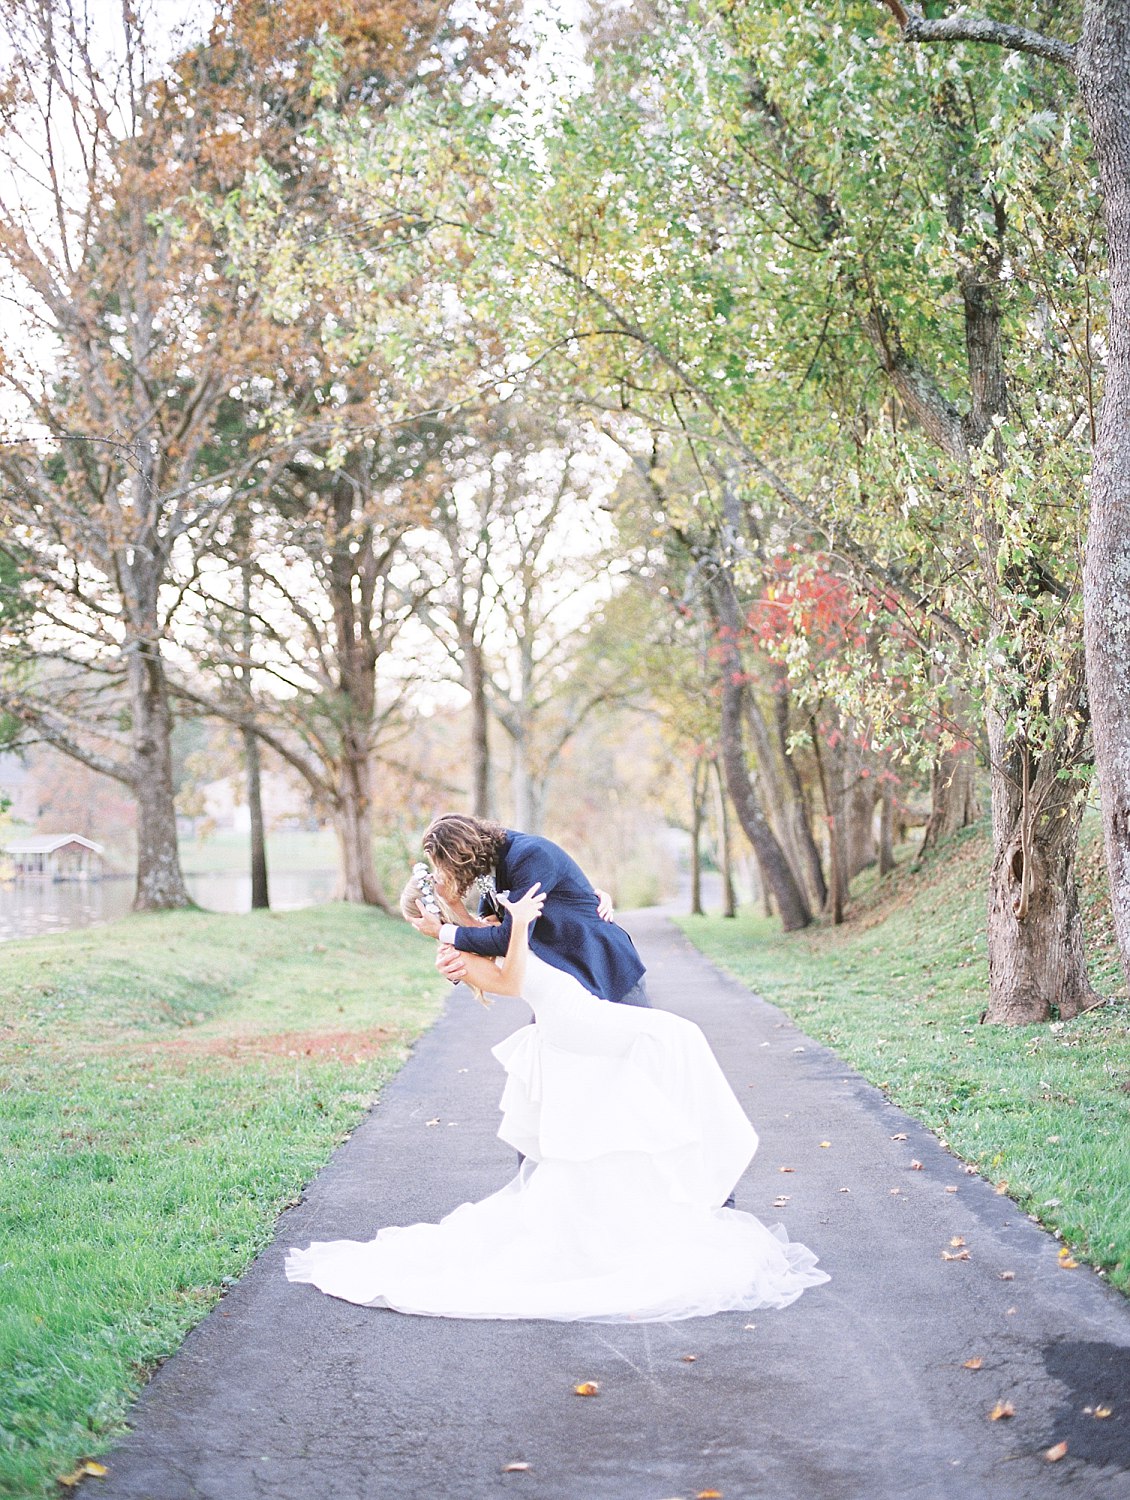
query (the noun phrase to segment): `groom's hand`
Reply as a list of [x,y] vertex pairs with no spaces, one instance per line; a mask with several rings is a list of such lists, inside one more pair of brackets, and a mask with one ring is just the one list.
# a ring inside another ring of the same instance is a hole
[[609,893],[598,888],[594,888],[598,901],[598,916],[603,920],[611,922],[614,918],[615,912],[613,898]]
[[458,983],[464,978],[466,971],[466,966],[464,955],[451,945],[441,943],[438,947],[435,965],[439,972],[453,983]]
[[439,917],[427,911],[420,902],[417,902],[417,909],[420,914],[419,919],[410,919],[412,927],[427,937],[438,938],[440,932],[441,924]]

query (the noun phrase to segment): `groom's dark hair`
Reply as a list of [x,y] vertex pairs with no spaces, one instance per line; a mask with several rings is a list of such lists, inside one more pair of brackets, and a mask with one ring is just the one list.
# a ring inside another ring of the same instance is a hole
[[433,820],[423,836],[423,848],[430,861],[453,874],[461,892],[465,891],[476,878],[493,872],[507,835],[505,828],[496,822],[461,814],[445,814]]

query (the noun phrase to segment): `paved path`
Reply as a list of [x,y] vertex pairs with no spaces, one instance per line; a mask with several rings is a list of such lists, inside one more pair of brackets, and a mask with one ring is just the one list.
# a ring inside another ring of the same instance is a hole
[[[358,1130],[281,1224],[278,1239],[154,1379],[134,1409],[131,1434],[109,1458],[110,1478],[93,1487],[99,1500],[376,1500],[415,1496],[460,1500],[507,1495],[529,1500],[668,1500],[714,1489],[730,1500],[1026,1500],[1069,1493],[1077,1500],[1130,1498],[1130,1306],[1087,1269],[1060,1270],[1056,1243],[780,1012],[710,967],[657,911],[628,921],[647,959],[653,1000],[700,1021],[761,1135],[761,1145],[737,1201],[812,1247],[833,1279],[783,1312],[726,1315],[663,1326],[440,1321],[356,1308],[284,1281],[284,1250],[313,1238],[370,1237],[380,1225],[427,1219],[500,1186],[513,1171],[512,1154],[493,1136],[501,1077],[487,1049],[523,1018],[517,1002],[501,1001],[487,1014],[460,993]],[[969,1261],[942,1261],[953,1237],[965,1239]],[[1012,1420],[986,1419],[997,1399],[1014,1403]],[[1066,1439],[1068,1458],[1050,1465],[1041,1452]],[[584,1378],[602,1383],[594,1400],[571,1394]],[[1106,1421],[1084,1414],[1101,1402],[1116,1408]],[[528,1462],[527,1472],[502,1473],[511,1461]]]

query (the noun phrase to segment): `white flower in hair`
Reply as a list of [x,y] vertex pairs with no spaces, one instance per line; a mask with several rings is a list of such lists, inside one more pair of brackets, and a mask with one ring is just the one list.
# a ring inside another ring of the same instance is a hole
[[430,868],[422,862],[418,862],[413,867],[412,871],[413,879],[419,892],[419,901],[425,910],[438,917],[442,917],[442,909],[435,890],[434,879],[434,874]]

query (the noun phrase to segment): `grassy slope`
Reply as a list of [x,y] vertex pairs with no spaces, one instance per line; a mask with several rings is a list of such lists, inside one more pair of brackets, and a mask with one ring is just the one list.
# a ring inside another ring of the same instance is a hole
[[57,1493],[52,1478],[104,1447],[146,1372],[169,1352],[270,1238],[274,1220],[354,1124],[441,1003],[429,949],[389,917],[359,908],[326,907],[279,915],[225,916],[197,911],[132,917],[110,927],[5,945],[0,952],[0,1243],[0,1493],[24,1497]]
[[[905,867],[859,896],[846,926],[782,935],[776,922],[745,914],[734,920],[686,918],[682,927],[699,947],[833,1048],[906,1109],[1045,1223],[1125,1290],[1130,1290],[1130,1007],[1122,997],[1074,1021],[1037,1027],[1005,1028],[980,1026],[987,986],[984,880],[988,862],[987,835],[979,828],[969,832],[917,873]],[[1105,905],[1099,845],[1090,835],[1083,849],[1084,905],[1093,981],[1106,994],[1120,981]]]

